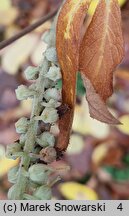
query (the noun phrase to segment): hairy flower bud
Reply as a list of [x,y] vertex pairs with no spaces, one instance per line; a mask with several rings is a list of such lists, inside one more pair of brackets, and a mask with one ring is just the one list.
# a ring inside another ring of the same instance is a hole
[[46,169],[48,168],[42,164],[34,164],[36,165],[32,165],[29,169],[29,176],[32,181],[39,184],[46,184],[48,180],[49,174],[51,173],[50,169]]
[[50,67],[50,68],[48,72],[45,76],[46,77],[53,81],[57,81],[57,80],[61,79],[61,75],[60,68],[55,66],[54,66]]
[[18,100],[24,100],[28,98],[29,97],[34,97],[32,96],[36,93],[32,90],[31,90],[24,85],[20,85],[15,91],[16,92],[16,96]]
[[26,133],[29,123],[30,122],[26,119],[28,118],[23,117],[19,119],[15,124],[16,129],[17,133]]
[[55,63],[57,62],[57,57],[56,48],[54,47],[50,47],[52,48],[48,48],[45,53],[45,57],[46,55],[47,60],[52,62]]
[[49,132],[45,132],[43,133],[39,136],[38,137],[36,140],[38,144],[42,147],[46,147],[49,146],[53,147],[55,143],[55,139],[54,135]]
[[40,159],[47,163],[51,163],[56,160],[57,156],[57,154],[55,148],[51,147],[45,147],[47,148],[43,148],[40,152]]
[[55,123],[58,119],[58,114],[56,109],[52,108],[45,108],[43,111],[42,116],[41,114],[42,117],[42,121],[43,119],[44,123]]
[[60,91],[55,88],[51,88],[47,89],[44,93],[44,98],[48,101],[51,99],[53,99],[57,101],[59,101],[61,98]]
[[58,114],[56,109],[52,108],[45,108],[42,113],[41,116],[39,116],[35,117],[35,120],[41,120],[45,123],[47,124],[48,123],[53,124],[51,123],[55,123],[58,119]]
[[21,145],[20,144],[16,142],[16,143],[11,144],[7,146],[6,154],[6,158],[7,157],[11,159],[15,159],[19,157],[22,153]]
[[41,103],[44,107],[55,108],[59,107],[61,104],[61,103],[53,99],[50,99],[48,103],[44,102]]
[[16,184],[14,185],[9,189],[8,194],[8,199],[11,200],[16,200],[17,198],[17,189]]
[[56,38],[56,36],[55,29],[54,28],[50,29],[50,30],[45,32],[42,37],[42,40],[50,46],[55,46]]
[[33,194],[33,196],[40,200],[50,200],[52,195],[50,187],[46,185],[45,185],[43,186],[42,186],[38,188],[37,189]]
[[28,67],[26,67],[28,68],[24,71],[26,79],[31,80],[35,80],[37,77],[38,72],[38,68],[30,66]]
[[13,167],[9,170],[8,175],[8,179],[10,183],[16,183],[18,171],[19,167],[18,166],[14,166],[16,167]]

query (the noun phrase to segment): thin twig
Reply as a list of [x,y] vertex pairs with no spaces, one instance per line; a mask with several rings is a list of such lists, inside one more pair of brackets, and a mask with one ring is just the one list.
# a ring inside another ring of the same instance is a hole
[[27,27],[23,30],[19,32],[19,33],[12,37],[8,39],[1,42],[0,45],[0,50],[4,48],[20,38],[24,36],[38,27],[48,20],[50,19],[55,15],[56,15],[57,12],[59,8],[59,5],[58,7],[47,15],[43,17],[38,21],[31,25]]

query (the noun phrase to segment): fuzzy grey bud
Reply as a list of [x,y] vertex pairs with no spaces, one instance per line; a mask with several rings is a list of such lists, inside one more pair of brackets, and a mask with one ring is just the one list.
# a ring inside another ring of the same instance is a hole
[[55,108],[59,107],[61,104],[61,103],[53,99],[50,99],[48,103],[44,102],[41,103],[44,107]]
[[61,97],[60,91],[55,88],[50,88],[44,92],[44,98],[48,101],[51,99],[53,99],[57,101],[58,101],[62,98]]
[[26,119],[28,118],[23,117],[19,119],[15,124],[16,129],[17,133],[26,133],[29,123],[30,122]]
[[46,147],[49,146],[53,147],[55,143],[55,139],[54,135],[48,132],[45,132],[43,133],[39,136],[38,137],[36,140],[38,144],[42,147]]
[[19,167],[18,166],[14,166],[16,167],[13,167],[9,170],[8,175],[8,179],[10,183],[16,183],[18,171]]
[[37,77],[38,72],[38,68],[30,66],[28,67],[26,67],[28,68],[24,71],[26,79],[31,80],[35,80]]
[[45,186],[42,186],[38,188],[37,189],[34,193],[33,196],[40,200],[50,200],[52,195],[50,187],[47,186],[47,185],[43,185]]
[[45,76],[46,77],[53,81],[57,81],[57,80],[61,79],[61,75],[60,68],[55,66],[54,66],[50,67],[50,68],[48,72]]
[[34,164],[36,165],[32,165],[29,169],[29,176],[32,181],[39,184],[46,184],[48,180],[49,174],[51,173],[49,169],[47,169],[47,167],[42,164]]
[[56,48],[54,47],[50,47],[52,48],[48,48],[45,53],[45,57],[46,55],[47,60],[52,62],[55,63],[57,62],[57,57]]
[[45,108],[42,113],[41,116],[37,116],[33,119],[37,120],[41,120],[45,123],[47,124],[48,123],[53,124],[51,123],[55,123],[58,119],[59,118],[58,115],[57,110],[53,108]]
[[41,155],[40,159],[47,163],[51,163],[56,160],[57,156],[57,154],[55,148],[51,147],[47,147],[43,149],[40,151],[40,157]]
[[16,200],[17,198],[17,187],[18,186],[14,185],[9,189],[8,194],[8,199],[11,200]]
[[54,29],[50,29],[50,31],[45,32],[42,37],[41,39],[50,46],[55,46],[56,38],[55,30]]
[[7,157],[11,159],[15,159],[19,157],[20,155],[21,157],[22,152],[21,145],[18,143],[14,143],[7,146],[6,154],[6,158]]
[[36,93],[35,92],[31,90],[24,85],[20,85],[15,91],[16,92],[16,96],[18,100],[25,100],[29,97],[34,97],[32,96]]
[[45,108],[43,111],[41,116],[43,121],[45,122],[43,123],[55,123],[58,119],[58,114],[56,109],[52,108]]

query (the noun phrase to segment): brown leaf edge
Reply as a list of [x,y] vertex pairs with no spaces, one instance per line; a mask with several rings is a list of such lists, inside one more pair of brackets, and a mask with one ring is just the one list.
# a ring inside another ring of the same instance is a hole
[[95,93],[97,92],[95,91],[93,86],[88,78],[86,78],[84,74],[81,74],[81,75],[84,85],[86,89],[86,99],[88,103],[89,107],[90,116],[95,119],[104,123],[113,124],[111,125],[121,124],[121,122],[114,117],[109,111],[107,108],[106,104],[104,102],[99,95],[99,94]]

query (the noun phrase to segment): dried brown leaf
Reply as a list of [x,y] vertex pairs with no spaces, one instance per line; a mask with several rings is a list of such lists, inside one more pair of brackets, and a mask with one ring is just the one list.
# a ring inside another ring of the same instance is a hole
[[112,95],[113,89],[112,87],[113,71],[115,68],[121,61],[123,57],[123,40],[121,26],[121,17],[119,5],[117,0],[100,0],[100,2],[93,17],[90,25],[85,35],[80,48],[80,68],[81,70],[91,82],[94,87],[96,91],[104,101],[110,96]]
[[87,86],[86,88],[87,90],[87,99],[89,104],[90,112],[91,117],[103,122],[111,124],[117,124],[119,123],[110,113],[106,108],[105,103],[108,97],[112,95],[113,89],[113,72],[116,66],[121,62],[123,55],[123,40],[121,26],[121,17],[119,5],[117,0],[100,0],[95,13],[90,24],[81,44],[80,51],[80,71],[88,78],[84,81]]
[[112,124],[120,124],[120,122],[114,117],[113,116],[108,110],[104,102],[101,98],[99,94],[97,94],[94,88],[89,79],[84,76],[86,75],[82,75],[82,80],[83,78],[84,85],[86,89],[86,98],[88,102],[89,106],[89,110],[90,114],[91,117],[96,119],[105,123]]
[[58,57],[62,72],[63,83],[62,94],[62,105],[68,105],[69,109],[62,117],[59,122],[59,126],[60,132],[58,142],[56,147],[61,151],[65,150],[68,146],[70,133],[73,119],[75,100],[76,76],[76,72],[80,69],[83,76],[85,86],[86,84],[87,94],[87,99],[89,104],[90,110],[90,115],[100,121],[111,124],[119,124],[119,121],[113,117],[106,107],[105,103],[108,97],[112,95],[113,89],[113,71],[122,59],[123,55],[123,40],[121,26],[121,17],[119,5],[117,0],[100,0],[95,13],[83,39],[82,40],[83,34],[82,29],[85,16],[91,0],[66,0],[60,12],[57,24],[57,40],[56,44]]
[[86,15],[86,12],[91,1],[92,0],[67,0],[64,4],[61,10],[58,18],[57,27],[57,40],[56,44],[58,57],[62,72],[62,79],[63,83],[62,92],[62,103],[63,105],[67,104],[69,106],[69,110],[59,121],[59,126],[60,132],[58,142],[56,147],[61,151],[66,149],[69,142],[69,137],[70,135],[73,118],[74,109],[75,101],[76,77],[76,72],[78,71],[79,49],[81,41],[81,34],[83,22]]

